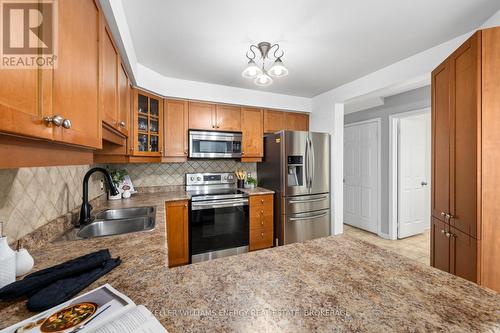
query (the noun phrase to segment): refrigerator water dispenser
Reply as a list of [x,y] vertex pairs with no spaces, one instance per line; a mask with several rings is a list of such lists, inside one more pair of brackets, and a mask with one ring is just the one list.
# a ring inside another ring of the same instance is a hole
[[288,186],[302,186],[304,185],[303,180],[303,156],[288,156],[287,162],[288,166]]

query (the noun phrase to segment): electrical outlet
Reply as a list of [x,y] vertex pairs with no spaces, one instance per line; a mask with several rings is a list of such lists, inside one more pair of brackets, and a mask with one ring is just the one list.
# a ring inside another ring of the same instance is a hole
[[103,191],[104,189],[104,181],[102,178],[100,181],[100,190]]

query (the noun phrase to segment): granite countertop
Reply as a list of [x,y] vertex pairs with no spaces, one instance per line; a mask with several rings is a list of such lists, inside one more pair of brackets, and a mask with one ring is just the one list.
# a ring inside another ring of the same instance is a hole
[[[181,191],[165,193],[140,193],[127,200],[105,202],[97,209],[154,205],[157,207],[157,227],[154,231],[70,242],[50,243],[32,253],[36,263],[36,270],[103,248],[109,248],[113,256],[120,256],[123,261],[121,265],[88,287],[84,292],[107,283],[129,296],[136,304],[145,304],[170,332],[259,332],[362,331],[369,332],[394,331],[500,331],[500,295],[454,276],[345,235],[335,236],[169,269],[167,265],[167,250],[164,215],[164,201],[188,199],[187,193]],[[33,315],[27,311],[24,300],[0,304],[0,329]]]
[[274,191],[259,187],[255,187],[257,188],[250,189],[244,188],[240,188],[241,191],[249,194],[249,196],[255,195],[259,195],[274,194]]

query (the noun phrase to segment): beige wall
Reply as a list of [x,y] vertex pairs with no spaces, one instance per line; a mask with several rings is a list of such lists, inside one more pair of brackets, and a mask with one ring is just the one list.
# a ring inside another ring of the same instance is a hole
[[[84,166],[44,167],[0,170],[0,222],[4,222],[4,233],[8,236],[9,242],[16,240],[58,217],[81,205],[82,187],[83,177],[90,167],[88,164]],[[93,199],[103,193],[100,189],[100,182],[101,176],[94,174],[89,182],[89,198]]]

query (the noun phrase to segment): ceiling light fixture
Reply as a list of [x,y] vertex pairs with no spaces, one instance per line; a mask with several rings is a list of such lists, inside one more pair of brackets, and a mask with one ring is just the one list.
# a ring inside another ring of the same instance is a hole
[[[284,55],[284,51],[280,48],[279,44],[274,44],[272,45],[268,42],[261,42],[256,45],[252,44],[246,54],[248,61],[247,66],[241,75],[246,78],[253,79],[255,84],[261,86],[270,86],[273,82],[272,77],[283,77],[288,75],[288,70],[284,65],[282,59]],[[269,53],[274,49],[273,55],[274,61],[269,70],[265,70],[266,64],[266,60],[270,60]],[[260,53],[262,63],[260,68],[255,61],[258,53]]]

